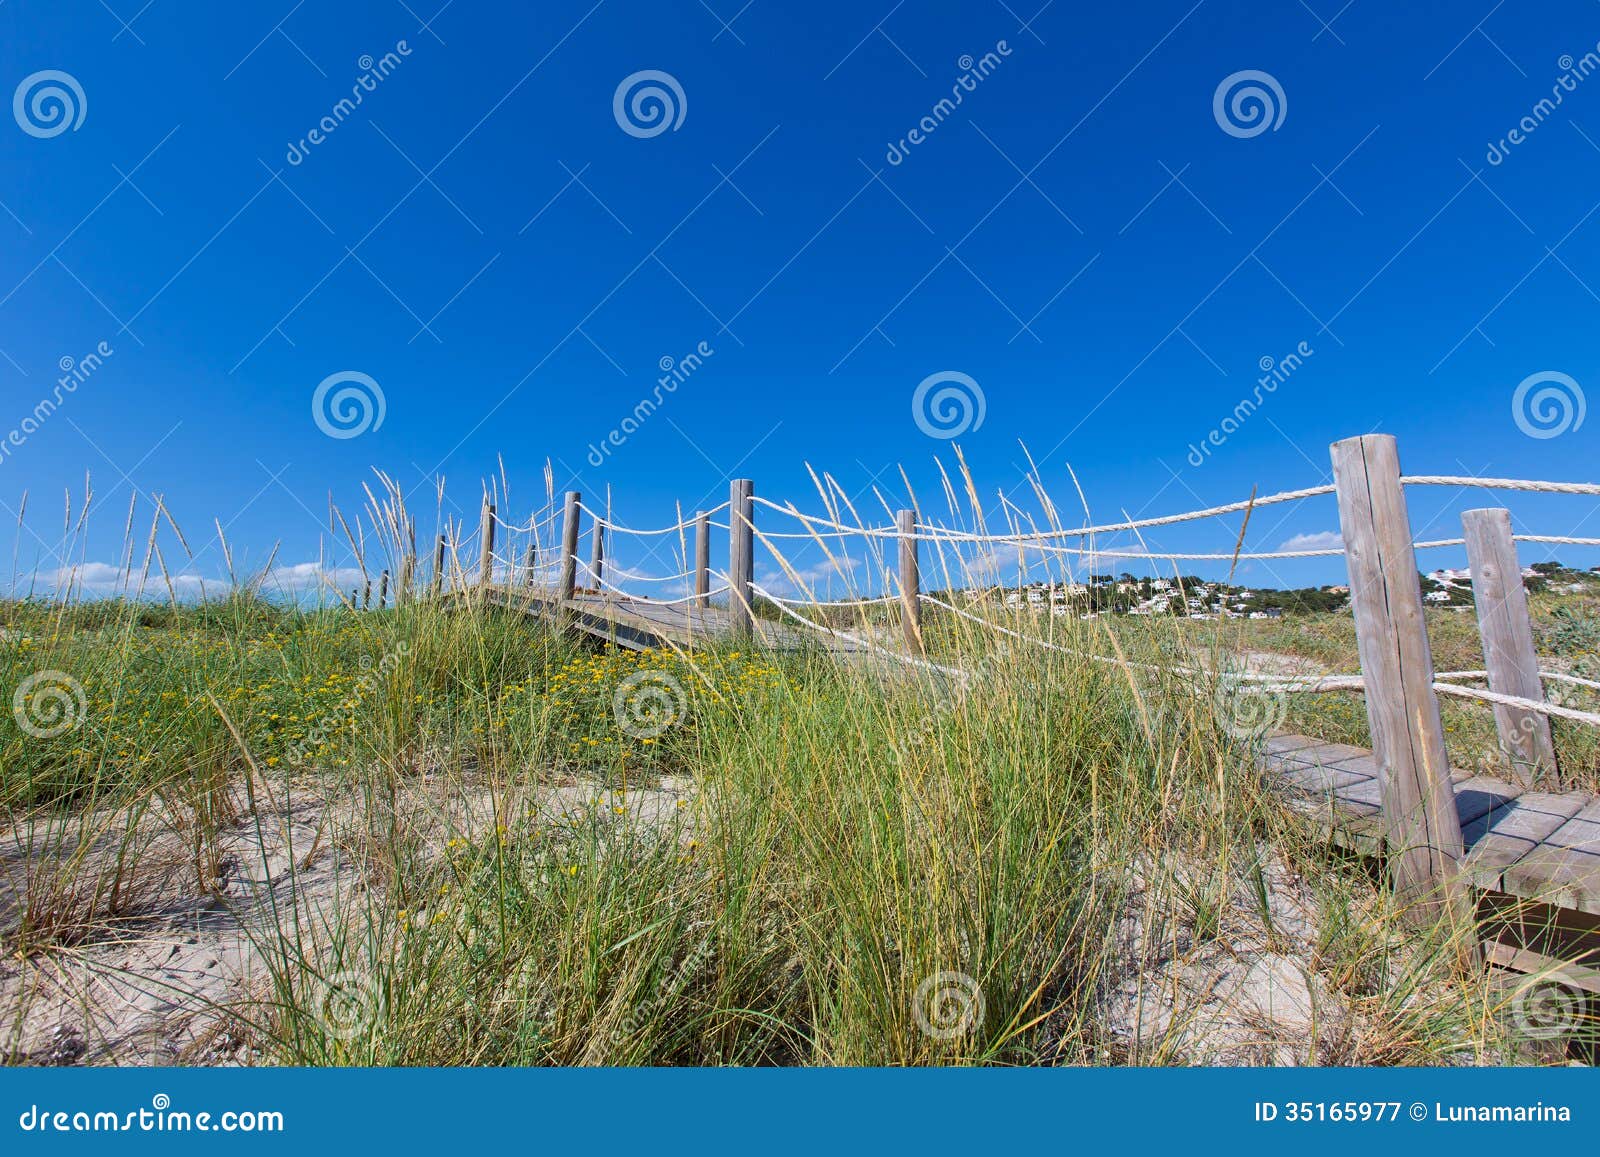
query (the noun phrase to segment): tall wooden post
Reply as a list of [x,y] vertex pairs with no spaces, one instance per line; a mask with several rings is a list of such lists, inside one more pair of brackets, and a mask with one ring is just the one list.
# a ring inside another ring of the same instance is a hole
[[594,522],[592,534],[590,571],[598,593],[602,590],[602,579],[604,567],[604,527],[597,516]]
[[495,534],[497,521],[495,505],[486,499],[482,508],[481,526],[480,585],[489,586],[493,580]]
[[389,572],[386,568],[381,574],[379,591],[378,608],[381,611],[386,608],[389,588]]
[[1398,895],[1412,905],[1412,918],[1421,924],[1437,918],[1442,908],[1464,928],[1472,916],[1471,898],[1460,870],[1463,844],[1434,684],[1433,666],[1395,439],[1388,435],[1369,435],[1333,443],[1331,453],[1374,755],[1379,767],[1389,866]]
[[[1509,513],[1505,508],[1467,510],[1461,516],[1490,691],[1540,701],[1545,695],[1539,674],[1524,584],[1516,553]],[[1540,773],[1555,774],[1557,766],[1548,718],[1539,712],[1495,703],[1493,707],[1501,750],[1511,761],[1513,779],[1531,787]]]
[[576,554],[578,543],[581,493],[576,491],[568,491],[565,497],[562,545],[558,573],[558,592],[561,600],[569,600],[574,597],[576,585]]
[[897,512],[897,525],[899,536],[899,577],[903,627],[906,649],[912,655],[922,655],[920,585],[916,510],[907,509]]
[[710,579],[710,515],[704,512],[698,512],[695,521],[695,548],[694,581],[695,606],[703,608],[709,605]]
[[529,543],[526,553],[524,569],[524,585],[530,587],[535,585],[538,567],[539,553],[537,539]]
[[748,479],[734,479],[730,486],[729,524],[730,530],[729,583],[730,587],[729,608],[731,626],[735,638],[748,639],[753,635],[754,624],[752,610],[753,544],[753,481]]
[[441,592],[443,587],[447,546],[447,535],[443,533],[438,533],[437,540],[432,581],[432,593],[436,598]]
[[415,545],[413,541],[411,549],[413,553],[407,553],[402,557],[395,594],[395,604],[397,608],[410,602],[412,598],[416,567]]

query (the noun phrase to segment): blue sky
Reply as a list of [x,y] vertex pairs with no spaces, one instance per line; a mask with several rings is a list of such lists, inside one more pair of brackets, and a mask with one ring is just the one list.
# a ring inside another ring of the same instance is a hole
[[[928,507],[958,444],[987,503],[1003,490],[1030,509],[1024,442],[1063,508],[1075,507],[1070,465],[1097,521],[1182,510],[1325,481],[1330,441],[1375,430],[1393,433],[1412,472],[1593,478],[1592,424],[1533,438],[1517,423],[1512,396],[1532,374],[1566,374],[1580,393],[1600,380],[1600,78],[1580,75],[1600,39],[1600,4],[1423,4],[1158,2],[1121,6],[989,0],[855,4],[549,2],[530,6],[388,0],[196,6],[169,0],[8,0],[0,5],[0,88],[12,93],[41,71],[70,76],[74,128],[23,102],[0,128],[0,441],[55,392],[62,361],[113,351],[0,459],[0,520],[31,503],[16,549],[23,571],[60,566],[60,495],[93,474],[101,508],[73,559],[114,564],[130,493],[145,513],[160,493],[201,556],[189,569],[210,579],[225,569],[206,539],[220,520],[242,568],[333,553],[327,500],[355,510],[375,466],[401,480],[430,535],[437,473],[470,521],[483,478],[505,471],[515,518],[540,505],[547,457],[558,488],[606,494],[619,520],[650,526],[725,497],[729,475],[751,476],[760,494],[818,508],[805,465],[832,472],[847,493],[904,502],[900,465]],[[911,409],[918,384],[939,373],[965,374],[982,394],[983,422],[951,440],[924,432]],[[312,417],[318,383],[346,371],[368,376],[384,397],[382,426],[334,439]],[[1257,513],[1248,545],[1267,550],[1337,529],[1331,498]],[[618,85],[638,72],[667,73],[682,94],[670,129],[618,120]],[[1274,128],[1219,119],[1213,100],[1225,79],[1246,71],[1271,77]],[[1481,490],[1414,492],[1418,537],[1457,537],[1460,509],[1503,501]],[[1586,501],[1510,498],[1521,531],[1596,534]],[[609,455],[591,454],[655,390],[662,364],[703,346],[703,362]],[[1197,452],[1272,364],[1303,348],[1300,364],[1207,454]],[[1236,519],[1152,533],[1154,549],[1229,550]],[[1343,567],[1327,558],[1246,569],[1251,583],[1339,582]],[[664,561],[619,543],[622,564],[659,575]],[[1566,549],[1564,561],[1597,564],[1597,552]]]

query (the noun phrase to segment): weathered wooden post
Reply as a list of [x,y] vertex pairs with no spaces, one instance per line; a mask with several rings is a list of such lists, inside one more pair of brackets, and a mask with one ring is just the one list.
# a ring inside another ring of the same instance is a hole
[[[1434,672],[1395,439],[1389,435],[1368,435],[1333,443],[1331,451],[1342,537],[1347,561],[1367,711],[1380,781],[1389,868],[1398,894],[1412,905],[1412,919],[1422,924],[1437,918],[1441,907],[1464,928],[1472,917],[1471,897],[1460,869],[1463,844],[1434,682]],[[1466,951],[1476,954],[1476,937]]]
[[438,597],[443,589],[444,574],[447,546],[447,535],[439,532],[437,539],[435,558],[435,564],[432,579],[432,593],[434,597]]
[[482,511],[480,541],[481,545],[480,566],[480,585],[489,586],[493,580],[494,553],[496,522],[496,509],[494,504],[485,499]]
[[535,585],[538,567],[538,561],[539,555],[537,539],[529,543],[526,553],[524,569],[524,585],[530,587]]
[[898,511],[897,522],[899,537],[899,577],[904,638],[908,653],[919,656],[924,654],[921,631],[920,586],[916,511],[912,509]]
[[402,557],[398,580],[395,593],[395,603],[397,608],[410,602],[412,598],[416,566],[415,545],[413,541],[412,552],[406,554]]
[[695,549],[694,582],[695,606],[702,608],[709,606],[710,596],[710,515],[704,512],[698,512],[695,521]]
[[558,576],[558,595],[563,601],[574,598],[576,585],[576,553],[578,545],[581,493],[576,491],[568,491],[565,496],[562,544]]
[[597,592],[602,590],[602,578],[604,567],[604,525],[597,516],[592,528],[591,561],[590,571],[594,580]]
[[[1544,698],[1522,576],[1516,553],[1509,513],[1505,508],[1469,509],[1461,516],[1490,691],[1537,701]],[[1540,712],[1496,703],[1493,708],[1501,750],[1511,763],[1513,779],[1525,786],[1532,786],[1540,773],[1555,774],[1557,766],[1548,718]]]
[[389,581],[389,571],[386,569],[381,572],[378,605],[380,612],[386,608],[388,595]]
[[729,605],[730,623],[735,637],[745,641],[752,636],[754,627],[752,608],[753,548],[753,481],[749,479],[734,479],[730,485],[729,523],[730,531],[729,583],[730,587]]

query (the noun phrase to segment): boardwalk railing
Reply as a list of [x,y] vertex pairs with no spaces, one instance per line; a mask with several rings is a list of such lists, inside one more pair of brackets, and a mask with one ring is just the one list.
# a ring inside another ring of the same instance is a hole
[[[487,495],[480,516],[476,585],[450,561],[471,543],[439,535],[431,586],[433,592],[498,586],[548,590],[563,607],[585,593],[621,605],[679,607],[689,622],[709,612],[714,597],[726,596],[726,628],[736,637],[750,637],[759,600],[802,628],[912,665],[964,676],[925,659],[922,610],[927,604],[1010,638],[1058,650],[1067,649],[922,591],[925,544],[946,578],[942,590],[956,589],[946,552],[979,551],[1003,550],[1080,562],[1120,557],[1160,561],[1243,561],[1343,556],[1346,560],[1361,671],[1306,679],[1250,673],[1230,677],[1246,695],[1362,691],[1381,783],[1385,842],[1396,887],[1424,908],[1437,901],[1456,909],[1467,902],[1459,876],[1463,844],[1440,713],[1440,694],[1491,706],[1504,763],[1515,782],[1528,787],[1559,774],[1549,717],[1600,726],[1600,714],[1568,706],[1545,695],[1550,682],[1600,691],[1600,682],[1539,668],[1516,543],[1600,546],[1600,539],[1514,533],[1504,508],[1471,509],[1463,515],[1463,538],[1414,542],[1405,497],[1409,487],[1444,486],[1600,497],[1600,484],[1402,474],[1394,437],[1367,434],[1331,446],[1333,483],[1250,498],[1201,510],[1080,527],[1063,526],[1046,500],[1045,526],[1002,497],[1005,531],[992,534],[973,500],[972,527],[939,524],[917,509],[894,510],[889,524],[866,525],[831,478],[821,485],[827,514],[816,515],[757,496],[750,479],[732,480],[728,502],[656,529],[626,526],[585,505],[580,492],[566,492],[560,509],[524,525],[507,524]],[[1218,517],[1330,495],[1337,499],[1342,545],[1312,550],[1181,552],[1100,546],[1095,538]],[[1482,671],[1435,672],[1427,631],[1416,552],[1465,546],[1486,662]],[[866,542],[885,578],[881,597],[818,600],[777,545],[788,540],[819,546],[832,562],[847,542]],[[653,579],[607,567],[608,538],[665,539],[688,565],[675,574]],[[851,632],[818,620],[817,610],[866,609],[898,607],[902,639],[897,647],[871,631]],[[755,556],[758,544],[771,554],[791,585],[808,597],[785,598],[756,581]],[[396,600],[409,597],[419,569],[413,555],[400,559]],[[726,570],[712,569],[712,529],[727,534]],[[1217,677],[1198,666],[1150,668],[1200,679]],[[638,594],[631,587],[642,582],[664,585],[662,598]],[[578,556],[585,518],[590,530],[590,558]],[[518,560],[513,539],[528,535],[527,552]],[[1121,658],[1085,654],[1092,661],[1125,663]],[[899,550],[896,567],[887,565],[891,545]],[[793,529],[762,526],[775,517]]]

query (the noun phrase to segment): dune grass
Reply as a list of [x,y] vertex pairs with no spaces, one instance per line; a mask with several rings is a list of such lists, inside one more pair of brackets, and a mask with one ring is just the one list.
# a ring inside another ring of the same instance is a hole
[[[243,596],[194,607],[8,605],[0,686],[53,670],[82,685],[86,709],[79,725],[42,740],[4,721],[0,790],[15,833],[21,816],[65,816],[45,845],[10,850],[33,869],[17,911],[4,921],[8,951],[40,957],[140,918],[140,842],[129,836],[112,861],[86,852],[159,811],[193,848],[190,887],[203,894],[225,875],[219,834],[258,823],[263,800],[309,789],[346,799],[359,822],[336,843],[358,880],[313,927],[299,918],[253,933],[267,969],[255,992],[221,1012],[264,1062],[307,1064],[697,1064],[1180,1063],[1198,1055],[1183,1028],[1211,999],[1176,980],[1194,959],[1288,959],[1346,1013],[1283,1040],[1289,1060],[1329,1063],[1485,1062],[1510,1048],[1492,984],[1458,970],[1448,931],[1409,928],[1380,882],[1358,864],[1332,869],[1323,835],[1262,792],[1249,749],[1206,689],[1020,644],[1004,646],[951,618],[927,623],[940,657],[977,674],[970,682],[807,652],[760,653],[723,646],[691,654],[595,651],[516,614],[415,602],[383,613],[286,611]],[[1127,1027],[1128,986],[1166,1008],[1158,1030]],[[1113,645],[1131,662],[1159,657],[1170,641],[1125,630]],[[1106,650],[1103,624],[1055,624],[1057,643]],[[559,784],[578,802],[555,810],[529,802]],[[406,791],[430,801],[431,826],[397,802]],[[1285,880],[1300,899],[1292,920],[1283,915]],[[451,813],[455,798],[481,801],[477,812]]]

